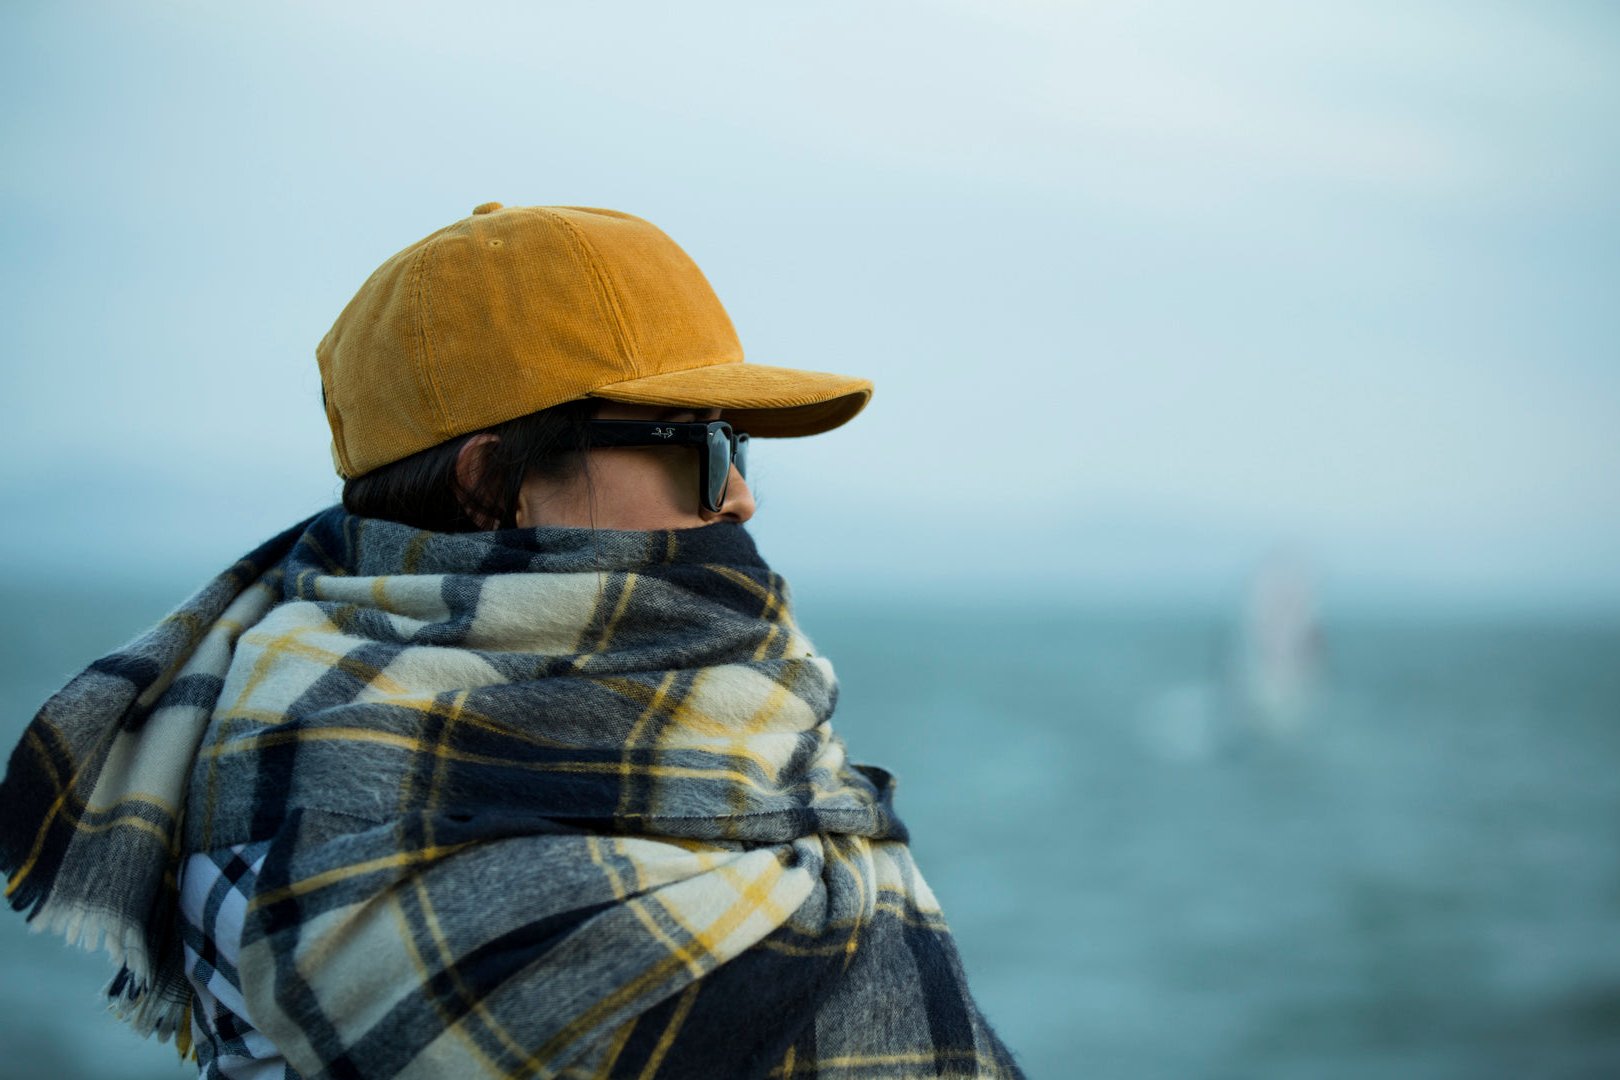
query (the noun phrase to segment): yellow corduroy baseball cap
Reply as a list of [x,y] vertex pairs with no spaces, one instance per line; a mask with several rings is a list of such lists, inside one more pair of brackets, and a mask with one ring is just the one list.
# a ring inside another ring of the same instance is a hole
[[454,437],[565,402],[594,396],[629,403],[721,408],[723,416],[753,436],[803,436],[827,431],[852,419],[871,397],[871,381],[850,376],[747,363],[729,317],[695,262],[660,229],[640,217],[604,208],[569,206],[506,207],[490,201],[475,208],[471,215],[426,236],[383,262],[348,303],[316,349],[337,472],[350,479]]

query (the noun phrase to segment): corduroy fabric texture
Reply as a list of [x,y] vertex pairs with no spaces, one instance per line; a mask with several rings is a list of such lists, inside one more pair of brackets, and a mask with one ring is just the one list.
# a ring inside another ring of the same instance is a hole
[[1012,1077],[1022,1075],[971,997],[945,919],[910,855],[885,770],[850,764],[829,722],[837,692],[831,666],[794,624],[786,584],[764,564],[741,524],[642,533],[561,528],[436,535],[330,508],[246,556],[141,639],[90,667],[48,702],[11,758],[0,846],[14,904],[75,936],[105,932],[125,967],[113,986],[138,1028],[170,1032],[190,1002],[176,931],[175,866],[185,853],[267,842],[244,920],[239,976],[252,1019],[302,1076]]
[[871,382],[849,376],[746,363],[733,324],[704,275],[686,253],[651,222],[620,211],[580,206],[508,207],[486,202],[466,218],[438,230],[391,256],[369,276],[316,348],[338,475],[351,478],[452,438],[561,403],[592,396],[633,403],[719,407],[754,436],[815,435],[842,424],[859,412],[871,395]]

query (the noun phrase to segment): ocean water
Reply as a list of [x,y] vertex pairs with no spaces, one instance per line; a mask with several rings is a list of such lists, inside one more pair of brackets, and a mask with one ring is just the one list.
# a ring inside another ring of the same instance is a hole
[[[1033,1077],[1363,1078],[1620,1077],[1620,619],[1438,615],[1413,612],[1323,617],[1319,681],[1296,713],[1258,723],[1228,677],[1233,625],[1226,612],[1083,602],[971,607],[910,599],[799,597],[800,622],[841,677],[835,724],[856,760],[882,764],[900,777],[897,806],[913,832],[913,851],[950,919],[978,1001]],[[0,1077],[163,1077],[194,1075],[169,1046],[140,1042],[102,1012],[96,993],[111,972],[107,960],[25,931],[20,916],[0,913]],[[18,585],[0,590],[7,616],[0,653],[0,738],[9,750],[39,703],[77,669],[161,616],[185,590],[74,597]]]

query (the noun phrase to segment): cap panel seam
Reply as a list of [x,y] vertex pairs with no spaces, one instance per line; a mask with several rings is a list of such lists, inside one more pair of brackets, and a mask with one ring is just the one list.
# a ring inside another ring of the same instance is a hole
[[436,434],[441,440],[450,436],[449,414],[433,368],[435,357],[432,331],[430,327],[431,289],[428,278],[428,269],[436,244],[427,244],[418,259],[415,291],[418,319],[419,352],[418,375],[428,391],[429,399],[435,410],[438,427]]
[[581,231],[563,215],[535,206],[536,210],[557,221],[570,241],[578,251],[582,262],[591,276],[598,303],[605,307],[620,353],[619,360],[621,368],[631,379],[640,374],[632,361],[637,352],[616,293],[607,277],[595,250]]

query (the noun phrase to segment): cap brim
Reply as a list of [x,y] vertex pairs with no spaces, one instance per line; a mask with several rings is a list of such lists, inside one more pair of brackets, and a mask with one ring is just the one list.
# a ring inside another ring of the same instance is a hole
[[872,382],[857,377],[742,362],[729,362],[639,378],[596,388],[588,396],[630,403],[717,408],[737,427],[758,438],[803,436],[827,432],[849,421],[863,409],[872,395]]

